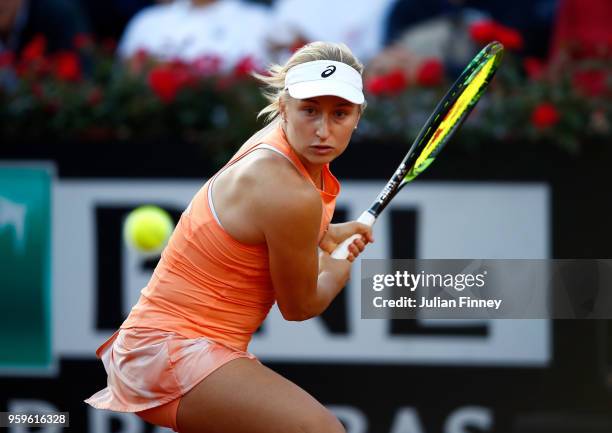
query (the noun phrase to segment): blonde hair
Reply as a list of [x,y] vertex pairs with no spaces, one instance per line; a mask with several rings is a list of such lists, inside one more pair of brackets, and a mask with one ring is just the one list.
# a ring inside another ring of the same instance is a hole
[[[289,69],[297,65],[312,61],[323,60],[331,60],[345,63],[353,68],[362,75],[364,68],[363,64],[356,58],[348,47],[342,43],[320,42],[313,42],[304,46],[294,53],[284,65],[273,65],[268,68],[268,75],[263,75],[254,73],[253,76],[264,83],[266,87],[263,91],[264,96],[270,103],[259,112],[258,118],[265,116],[265,120],[268,124],[279,116],[280,104],[280,100],[285,93],[285,78]],[[366,106],[366,101],[360,107],[362,113]]]

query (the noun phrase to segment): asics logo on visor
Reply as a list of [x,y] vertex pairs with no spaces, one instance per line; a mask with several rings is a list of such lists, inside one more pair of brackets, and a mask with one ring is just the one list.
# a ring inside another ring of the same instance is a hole
[[332,75],[336,70],[336,66],[334,65],[330,65],[321,73],[321,77],[326,78]]

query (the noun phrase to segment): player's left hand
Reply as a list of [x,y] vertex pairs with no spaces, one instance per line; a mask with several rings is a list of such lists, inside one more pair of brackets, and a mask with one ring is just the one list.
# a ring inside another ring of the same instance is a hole
[[335,224],[330,224],[328,229],[318,246],[323,250],[331,254],[340,243],[349,237],[355,234],[360,234],[362,238],[357,238],[349,247],[349,252],[356,258],[364,249],[366,244],[374,242],[374,238],[372,232],[372,227],[355,221],[350,221],[350,222]]

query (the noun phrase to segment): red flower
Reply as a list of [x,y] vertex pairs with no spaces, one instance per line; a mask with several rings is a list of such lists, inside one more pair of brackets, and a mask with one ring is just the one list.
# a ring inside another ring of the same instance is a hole
[[470,26],[469,31],[471,36],[474,41],[480,44],[486,44],[494,40],[497,40],[507,48],[513,50],[520,50],[523,46],[523,39],[521,34],[516,30],[499,24],[491,20],[485,20],[476,22]]
[[91,36],[88,34],[82,33],[78,33],[73,39],[73,46],[78,50],[89,48],[93,45],[93,41]]
[[375,76],[366,80],[365,86],[367,91],[373,95],[377,96],[382,94],[386,91],[385,82],[384,76]]
[[153,68],[149,75],[149,85],[158,97],[163,101],[167,103],[172,102],[176,96],[178,89],[177,81],[171,71],[164,66]]
[[544,63],[540,59],[533,57],[526,57],[523,62],[523,67],[529,79],[534,80],[538,80],[542,78],[545,72],[546,67]]
[[256,71],[256,64],[254,59],[250,56],[246,56],[239,61],[234,67],[234,75],[238,77],[244,77],[249,76],[251,72]]
[[45,36],[41,34],[36,34],[24,48],[21,53],[21,57],[22,61],[16,66],[16,72],[19,77],[23,77],[31,73],[39,77],[45,75],[49,72],[50,68],[49,62],[45,55],[47,43]]
[[498,26],[496,34],[496,39],[506,48],[512,50],[519,50],[523,48],[523,38],[521,34],[516,30],[511,28],[502,26]]
[[78,81],[81,77],[81,68],[78,56],[74,52],[66,51],[55,54],[55,66],[54,73],[57,78],[64,81]]
[[26,62],[30,62],[36,60],[41,59],[44,55],[46,48],[47,42],[45,36],[41,34],[36,34],[32,39],[24,48],[21,55],[22,59]]
[[406,89],[408,83],[407,78],[404,72],[400,69],[397,69],[387,74],[386,80],[387,78],[387,84],[389,93],[396,94],[400,93]]
[[175,59],[168,63],[168,66],[173,72],[177,78],[181,85],[181,89],[183,87],[194,85],[197,81],[196,77],[192,70],[191,65],[179,59]]
[[418,84],[422,86],[436,86],[442,83],[444,71],[443,65],[438,59],[432,58],[430,59],[426,59],[420,66],[418,71],[416,79]]
[[544,102],[536,106],[531,116],[531,121],[534,126],[539,129],[543,129],[551,127],[558,123],[560,119],[560,115],[556,107],[552,103]]
[[497,32],[497,26],[494,21],[486,20],[476,22],[470,26],[469,31],[471,36],[474,41],[480,44],[486,44],[494,40],[495,40]]
[[386,94],[395,95],[401,93],[408,85],[408,80],[402,69],[397,69],[386,74],[372,77],[366,81],[366,88],[368,92],[374,95],[379,95]]
[[211,55],[207,55],[196,58],[191,65],[194,71],[200,75],[207,76],[215,75],[219,73],[221,69],[222,60],[219,56]]
[[158,66],[151,70],[148,79],[149,85],[156,95],[165,103],[170,103],[174,101],[179,91],[189,85],[194,81],[194,77],[190,74],[185,64],[176,62],[176,63]]
[[606,73],[602,70],[583,70],[575,73],[572,79],[573,86],[580,92],[586,95],[593,97],[602,96],[606,91],[607,86],[606,81]]

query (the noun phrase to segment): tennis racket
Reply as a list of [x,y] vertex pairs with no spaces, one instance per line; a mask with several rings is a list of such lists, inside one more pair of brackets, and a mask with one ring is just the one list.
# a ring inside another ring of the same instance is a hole
[[[482,95],[497,69],[503,54],[503,45],[498,42],[492,42],[482,49],[468,65],[438,105],[423,127],[404,158],[395,172],[368,210],[362,213],[356,221],[372,226],[377,218],[402,187],[413,180],[432,163],[440,151],[465,120]],[[339,244],[332,254],[332,258],[343,259],[348,257],[348,246],[361,235],[355,234]]]

